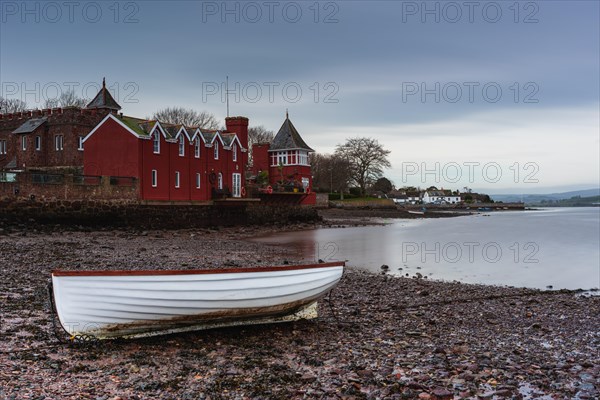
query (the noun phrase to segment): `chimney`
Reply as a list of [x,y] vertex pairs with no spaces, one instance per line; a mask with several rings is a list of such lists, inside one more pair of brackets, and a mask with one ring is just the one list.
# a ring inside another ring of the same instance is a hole
[[226,123],[226,128],[228,132],[234,132],[237,136],[243,148],[248,149],[248,127],[249,119],[241,116],[235,117],[227,117],[225,121]]

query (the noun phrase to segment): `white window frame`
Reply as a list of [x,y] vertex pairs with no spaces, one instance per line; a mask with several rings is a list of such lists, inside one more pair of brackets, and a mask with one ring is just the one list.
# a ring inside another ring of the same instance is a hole
[[152,187],[156,188],[158,185],[157,169],[156,171],[155,169],[151,171],[151,183]]
[[180,134],[179,145],[179,156],[183,157],[184,155],[185,157],[185,139],[183,133],[181,136]]
[[40,151],[41,149],[41,136],[37,135],[39,136],[35,136],[35,149],[36,151]]
[[214,159],[217,160],[219,159],[219,152],[218,141],[215,141],[214,146],[213,144],[214,150],[213,148],[214,154]]
[[200,139],[198,136],[195,140],[195,158],[200,158]]
[[5,140],[0,140],[0,155],[4,155],[7,154],[7,141]]
[[308,153],[309,152],[300,150],[297,154],[297,164],[302,165],[308,166],[309,164],[308,157]]
[[58,151],[62,151],[64,148],[64,139],[63,135],[56,135],[54,136],[55,142],[55,150]]
[[218,189],[221,190],[223,189],[223,176],[221,172],[219,172],[218,177]]
[[156,154],[160,154],[160,133],[158,129],[156,129],[153,134],[153,153]]
[[180,173],[179,171],[175,171],[175,188],[180,188]]
[[83,141],[84,137],[83,136],[79,136],[78,139],[78,149],[79,151],[83,151],[84,149],[84,145]]
[[276,160],[277,164],[275,165],[288,165],[288,152],[286,151],[281,151],[277,152]]
[[237,198],[241,197],[241,174],[239,173],[233,173],[232,176],[232,196]]
[[233,162],[237,162],[237,145],[235,142],[232,146],[232,150],[233,154],[232,156]]
[[196,173],[196,189],[200,189],[201,187],[201,173]]
[[21,141],[22,152],[27,150],[27,137],[24,135],[23,134]]

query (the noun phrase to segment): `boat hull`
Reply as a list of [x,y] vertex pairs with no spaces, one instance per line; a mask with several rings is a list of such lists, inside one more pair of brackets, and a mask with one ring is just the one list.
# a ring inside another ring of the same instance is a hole
[[277,322],[316,317],[316,302],[338,283],[343,273],[343,262],[310,265],[228,270],[155,271],[54,271],[52,275],[53,291],[57,313],[62,326],[71,335],[90,335],[99,338],[134,337],[235,325]]

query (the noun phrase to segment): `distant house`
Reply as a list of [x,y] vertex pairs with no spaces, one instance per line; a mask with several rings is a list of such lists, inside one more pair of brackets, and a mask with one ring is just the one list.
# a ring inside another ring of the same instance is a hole
[[459,194],[455,195],[449,190],[427,190],[423,195],[422,201],[426,204],[454,204],[458,203],[462,200]]
[[316,196],[312,189],[312,177],[309,154],[315,151],[304,141],[286,113],[286,118],[271,143],[262,143],[254,144],[252,149],[253,157],[252,173],[256,176],[267,171],[270,186],[280,191],[297,193],[298,197],[302,195],[301,204],[316,204]]
[[396,196],[392,198],[395,204],[404,204],[408,203],[408,196],[404,194],[399,194],[401,195],[394,195]]
[[407,202],[411,204],[415,204],[419,203],[422,199],[421,194],[420,192],[408,192],[406,193],[407,197]]

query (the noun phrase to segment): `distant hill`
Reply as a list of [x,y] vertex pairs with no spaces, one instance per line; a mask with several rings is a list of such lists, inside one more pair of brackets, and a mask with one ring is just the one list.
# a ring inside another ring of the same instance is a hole
[[597,196],[600,196],[600,188],[595,189],[591,189],[558,193],[542,194],[528,194],[524,195],[518,194],[493,194],[489,196],[495,201],[510,202],[519,202],[523,201],[527,204],[538,204],[570,199],[574,197],[589,198]]

